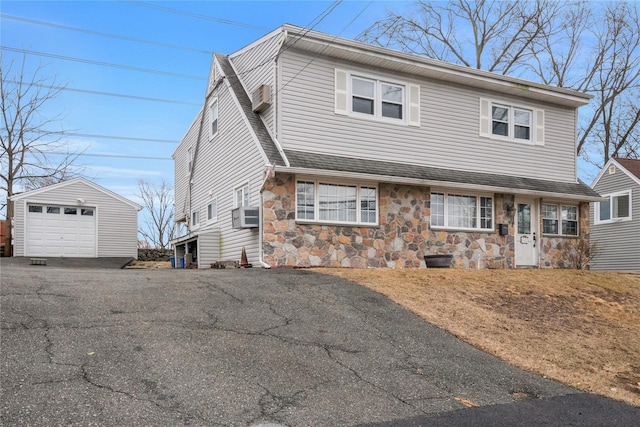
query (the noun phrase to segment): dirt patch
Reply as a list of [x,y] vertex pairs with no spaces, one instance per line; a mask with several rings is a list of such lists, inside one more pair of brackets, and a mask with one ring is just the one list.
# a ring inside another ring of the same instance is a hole
[[318,269],[319,272],[336,275],[359,283],[385,295],[429,321],[445,329],[464,340],[519,367],[555,379],[584,391],[597,393],[635,405],[640,406],[640,284],[640,277],[631,274],[565,270],[460,270]]
[[168,261],[143,261],[137,260],[125,268],[132,269],[139,269],[160,268],[171,268],[171,263]]

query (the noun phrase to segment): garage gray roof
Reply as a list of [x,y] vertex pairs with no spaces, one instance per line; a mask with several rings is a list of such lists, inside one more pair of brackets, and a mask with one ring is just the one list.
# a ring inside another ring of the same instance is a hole
[[422,182],[426,185],[478,188],[509,193],[516,193],[538,195],[542,197],[559,197],[591,201],[600,200],[599,194],[580,181],[572,183],[552,181],[514,176],[474,172],[373,160],[338,156],[290,150],[284,150],[290,163],[291,169],[303,174],[306,169],[311,173],[318,173],[322,171],[345,172],[373,178],[377,176],[395,178],[399,181],[406,179],[418,182]]

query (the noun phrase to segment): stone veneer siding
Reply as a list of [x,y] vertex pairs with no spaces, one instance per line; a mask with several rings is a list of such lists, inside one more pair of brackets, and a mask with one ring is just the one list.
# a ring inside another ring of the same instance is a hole
[[505,223],[509,225],[509,236],[499,236],[497,231],[493,233],[475,232],[459,232],[431,230],[429,226],[430,210],[430,189],[426,187],[382,183],[378,185],[379,213],[379,226],[352,226],[296,223],[295,218],[295,200],[296,184],[294,175],[280,173],[267,181],[263,193],[263,255],[265,262],[274,267],[286,266],[307,267],[315,266],[338,267],[385,267],[398,268],[425,267],[424,255],[443,253],[453,253],[453,266],[461,268],[512,268],[514,259],[513,222],[507,210],[508,205],[513,205],[513,195],[494,194],[495,218],[496,224]]
[[[540,253],[540,267],[545,268],[585,268],[589,260],[591,247],[589,237],[590,230],[589,215],[589,203],[583,202],[578,206],[579,222],[579,236],[573,237],[560,237],[552,236],[548,237],[544,236]],[[542,220],[539,228],[542,229]]]

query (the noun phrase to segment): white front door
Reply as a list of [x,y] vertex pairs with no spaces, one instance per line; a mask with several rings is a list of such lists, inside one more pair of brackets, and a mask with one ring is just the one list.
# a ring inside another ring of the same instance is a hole
[[540,237],[539,229],[538,202],[534,199],[516,199],[515,248],[515,262],[516,266],[538,266],[538,256]]

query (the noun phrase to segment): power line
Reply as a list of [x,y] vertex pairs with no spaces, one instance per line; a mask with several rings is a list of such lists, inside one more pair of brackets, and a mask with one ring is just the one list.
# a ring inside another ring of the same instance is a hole
[[[172,158],[159,157],[137,156],[120,155],[104,154],[77,153],[72,156],[87,157],[115,158],[133,159],[142,160],[153,160],[172,161]],[[53,152],[47,152],[47,154],[60,155],[64,155],[68,157],[69,153],[59,152],[51,151]]]
[[128,140],[132,141],[145,142],[154,142],[176,144],[180,142],[179,140],[169,140],[163,139],[145,138],[135,137],[121,136],[103,135],[91,134],[79,133],[73,132],[62,131],[58,132],[45,132],[51,134],[60,134],[63,136],[73,136],[93,138],[104,139]]
[[[67,91],[90,94],[126,98],[131,99],[174,104],[178,104],[199,106],[202,104],[192,102],[172,100],[131,95],[108,92],[97,91],[85,89],[71,88],[64,86],[57,86],[31,83],[30,86]],[[20,84],[21,82],[10,80],[2,80],[5,82],[15,84]]]
[[78,32],[110,38],[146,44],[175,49],[211,55],[211,51],[204,50],[169,44],[155,41],[139,39],[115,34],[101,32],[80,28],[74,27],[42,21],[35,20],[27,18],[3,14],[0,13],[0,18],[14,20],[36,25],[47,26],[54,28]]
[[229,20],[190,12],[158,5],[137,1],[126,1],[129,3],[139,6],[160,10],[170,13],[177,14],[194,18],[216,22],[224,24],[263,31],[268,31],[271,29],[269,28]]
[[115,68],[125,69],[126,70],[150,73],[197,80],[206,80],[208,78],[196,76],[150,69],[110,63],[79,58],[65,56],[33,51],[22,49],[18,49],[5,46],[0,46],[0,49],[20,53],[46,57],[89,64]]
[[343,0],[336,0],[311,21],[307,26],[309,28],[304,28],[297,34],[294,35],[298,37],[291,43],[285,46],[278,52],[261,63],[249,69],[235,75],[239,77],[243,76],[267,64],[294,46],[297,42],[301,40],[336,9],[341,4]]
[[359,17],[360,17],[371,4],[373,0],[368,3],[365,6],[338,34],[334,36],[332,40],[327,44],[309,61],[290,79],[280,88],[277,90],[279,91],[283,89],[287,86],[294,80],[315,61],[344,31]]

